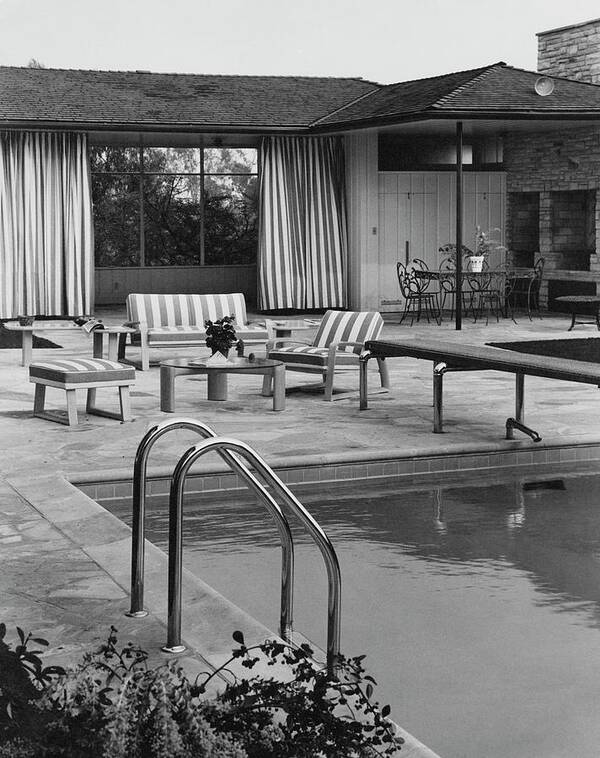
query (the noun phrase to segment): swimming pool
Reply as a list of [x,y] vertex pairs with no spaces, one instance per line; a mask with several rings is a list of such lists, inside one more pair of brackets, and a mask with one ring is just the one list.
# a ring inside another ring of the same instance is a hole
[[[327,532],[336,548],[342,571],[342,651],[349,655],[367,653],[366,667],[377,679],[376,699],[392,705],[392,718],[445,758],[537,758],[553,756],[597,757],[600,743],[600,478],[584,475],[524,483],[519,480],[500,480],[467,486],[452,482],[404,489],[395,484],[361,493],[357,485],[340,485],[315,495],[302,490],[301,499]],[[272,629],[278,624],[280,553],[277,534],[264,510],[249,499],[212,496],[185,498],[184,564],[200,577]],[[295,627],[322,647],[325,641],[326,581],[321,556],[299,526],[293,529],[296,547]],[[166,549],[166,504],[149,502],[148,537]],[[110,508],[127,521],[130,504]]]

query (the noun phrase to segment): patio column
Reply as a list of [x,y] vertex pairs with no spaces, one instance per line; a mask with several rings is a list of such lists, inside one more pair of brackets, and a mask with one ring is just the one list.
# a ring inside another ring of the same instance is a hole
[[462,234],[463,196],[462,165],[463,143],[463,126],[462,122],[457,122],[456,125],[456,271],[456,282],[455,289],[456,293],[455,312],[455,330],[461,330],[462,326]]

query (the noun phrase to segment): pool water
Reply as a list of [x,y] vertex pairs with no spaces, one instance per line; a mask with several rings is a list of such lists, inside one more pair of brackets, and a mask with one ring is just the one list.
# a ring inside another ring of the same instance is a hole
[[[482,486],[439,485],[428,489],[384,488],[362,494],[357,486],[315,496],[300,494],[300,498],[329,535],[337,551],[342,573],[342,651],[348,655],[367,654],[366,667],[378,682],[375,699],[392,706],[392,718],[444,758],[509,758],[597,757],[600,750],[600,478],[587,475],[531,484],[504,480]],[[194,502],[185,501],[184,564],[197,575],[275,631],[278,625],[280,558],[278,535],[265,510],[250,499],[199,498]],[[294,627],[324,648],[326,633],[326,574],[320,554],[301,527],[293,524],[296,550]],[[149,539],[167,549],[167,509],[164,503],[149,507]],[[129,504],[112,510],[128,521]]]

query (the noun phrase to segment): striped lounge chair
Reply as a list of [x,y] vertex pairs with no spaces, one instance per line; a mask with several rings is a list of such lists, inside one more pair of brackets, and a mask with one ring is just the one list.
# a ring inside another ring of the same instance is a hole
[[259,324],[248,323],[245,300],[243,293],[229,294],[129,294],[126,301],[128,325],[136,328],[137,332],[132,335],[132,343],[141,345],[141,369],[148,370],[150,363],[149,352],[151,348],[205,346],[206,333],[205,328],[205,320],[213,321],[224,316],[234,316],[236,333],[239,339],[248,344],[265,343],[272,335],[265,323]]
[[[318,388],[324,389],[324,399],[329,401],[349,396],[347,392],[333,396],[333,385],[335,372],[346,369],[359,369],[359,357],[366,341],[376,339],[383,327],[383,320],[379,312],[350,312],[329,310],[325,313],[314,340],[311,344],[285,339],[272,340],[267,343],[267,352],[270,359],[282,361],[288,371],[322,374],[322,382],[317,385],[304,385],[301,389]],[[382,390],[388,391],[389,379],[385,361],[378,362]],[[264,377],[263,393],[270,391],[270,377]]]

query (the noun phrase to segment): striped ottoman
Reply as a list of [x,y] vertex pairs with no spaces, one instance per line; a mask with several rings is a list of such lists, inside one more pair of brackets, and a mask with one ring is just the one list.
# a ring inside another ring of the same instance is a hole
[[[58,360],[31,363],[29,367],[29,380],[36,385],[35,390],[33,416],[69,425],[77,425],[76,389],[87,389],[86,413],[126,421],[131,420],[129,397],[129,388],[135,381],[135,369],[116,362],[102,359],[72,358],[65,358]],[[101,410],[95,407],[96,391],[100,387],[119,387],[120,413]],[[67,418],[56,412],[44,410],[45,401],[46,386],[55,387],[66,390]]]

